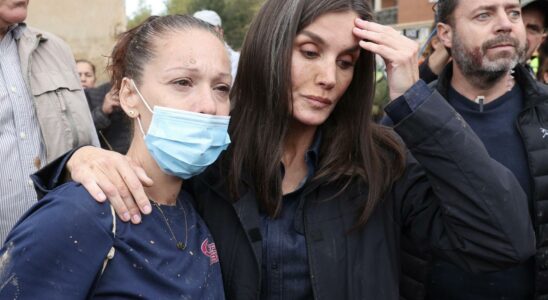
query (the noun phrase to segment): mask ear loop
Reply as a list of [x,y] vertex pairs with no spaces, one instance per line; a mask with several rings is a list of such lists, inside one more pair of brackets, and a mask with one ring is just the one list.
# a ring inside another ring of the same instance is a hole
[[[146,107],[151,113],[152,114],[154,114],[152,110],[140,92],[135,83],[133,79],[130,79],[132,83],[132,84],[140,98],[142,100]],[[139,127],[140,130],[143,136],[144,139],[146,135],[143,129],[142,122],[141,124],[140,116],[137,116],[137,120]]]
[[147,108],[152,114],[153,112],[153,111],[149,105],[140,92],[135,83],[133,79],[131,79],[132,84],[136,91],[139,96]]

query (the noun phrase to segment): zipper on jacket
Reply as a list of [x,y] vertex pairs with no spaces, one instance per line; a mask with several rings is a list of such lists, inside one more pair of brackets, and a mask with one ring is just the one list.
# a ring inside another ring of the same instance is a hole
[[479,112],[483,112],[484,108],[484,104],[485,98],[484,96],[478,96],[475,100],[475,102],[479,104]]
[[529,170],[528,174],[531,185],[530,187],[531,199],[527,199],[530,200],[532,204],[532,209],[531,216],[535,231],[535,236],[539,237],[536,229],[540,226],[537,217],[537,213],[538,209],[537,204],[534,197],[535,186],[535,182],[533,177],[531,174],[532,171],[530,159],[530,155],[528,149],[526,148],[525,141],[523,134],[522,129],[519,122],[522,116],[525,111],[521,111],[515,123],[519,134],[523,143],[524,143],[525,153]]

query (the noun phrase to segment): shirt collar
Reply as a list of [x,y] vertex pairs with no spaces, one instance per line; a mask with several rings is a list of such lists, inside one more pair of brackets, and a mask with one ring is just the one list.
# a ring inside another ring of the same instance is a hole
[[315,168],[317,165],[319,154],[322,138],[322,130],[318,129],[315,134],[313,141],[311,145],[307,151],[305,155],[305,160],[307,163],[311,163]]
[[12,32],[13,37],[15,40],[19,40],[23,33],[26,27],[26,24],[24,23],[16,23],[18,24],[11,25],[8,29],[8,33]]
[[[303,180],[300,185],[300,186],[297,190],[301,188],[307,180],[313,177],[316,172],[319,154],[322,138],[322,132],[318,129],[315,134],[313,141],[311,145],[308,149],[305,154],[305,161],[308,169],[307,176]],[[285,176],[285,169],[284,165],[280,161],[280,166],[282,177]]]

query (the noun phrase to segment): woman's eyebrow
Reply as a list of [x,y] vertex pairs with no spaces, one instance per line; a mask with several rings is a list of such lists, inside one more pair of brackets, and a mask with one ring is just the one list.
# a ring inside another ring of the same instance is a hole
[[320,36],[314,33],[309,31],[304,30],[300,33],[309,37],[310,38],[315,42],[322,45],[325,45],[326,43]]

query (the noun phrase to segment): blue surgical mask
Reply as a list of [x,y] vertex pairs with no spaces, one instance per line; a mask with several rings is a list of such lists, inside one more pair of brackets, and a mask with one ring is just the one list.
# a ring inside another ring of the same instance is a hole
[[202,172],[218,158],[221,152],[227,148],[231,141],[228,132],[229,116],[218,116],[191,112],[164,107],[156,106],[152,110],[142,95],[133,80],[131,80],[133,85],[139,96],[147,108],[152,114],[152,119],[147,133],[145,135],[139,116],[137,120],[146,145],[150,153],[160,167],[165,173],[185,179],[192,177]]

